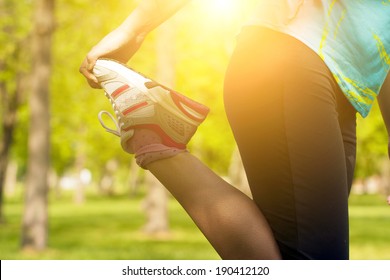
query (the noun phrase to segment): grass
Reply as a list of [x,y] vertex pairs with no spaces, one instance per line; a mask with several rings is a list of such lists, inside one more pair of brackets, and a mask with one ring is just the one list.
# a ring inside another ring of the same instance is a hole
[[352,259],[371,260],[390,260],[390,206],[388,206],[383,196],[375,195],[365,195],[363,196],[352,196],[350,200],[350,254]]
[[7,201],[5,209],[7,220],[6,225],[0,225],[0,259],[62,259],[81,260],[85,259],[104,260],[121,260],[152,259],[156,260],[173,259],[218,259],[218,256],[181,207],[172,199],[169,204],[170,233],[162,236],[149,236],[140,231],[146,219],[141,209],[142,197],[130,198],[126,196],[119,196],[110,198],[88,197],[86,203],[79,205],[75,205],[71,198],[56,200],[52,199],[50,203],[49,248],[42,253],[24,252],[20,251],[20,227],[23,208],[19,200]]
[[[216,253],[177,202],[172,199],[169,204],[170,227],[170,233],[162,236],[147,236],[140,230],[145,222],[145,217],[141,210],[142,196],[131,198],[124,196],[118,196],[107,198],[89,195],[86,203],[79,205],[74,204],[70,196],[59,199],[51,198],[49,207],[50,223],[49,230],[50,236],[48,249],[39,253],[20,251],[20,227],[23,208],[20,197],[7,198],[4,210],[7,218],[7,223],[0,226],[0,259],[42,259],[77,260],[89,259],[100,260],[175,260],[220,259]],[[352,196],[350,202],[350,245],[351,259],[363,259],[368,260],[390,259],[390,208],[381,196]]]

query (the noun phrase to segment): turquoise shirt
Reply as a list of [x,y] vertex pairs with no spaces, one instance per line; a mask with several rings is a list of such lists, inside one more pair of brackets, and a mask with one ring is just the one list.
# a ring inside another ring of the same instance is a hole
[[390,0],[265,0],[261,0],[260,4],[253,17],[247,25],[262,25],[288,34],[300,40],[316,52],[328,66],[346,97],[363,117],[367,116],[382,86],[390,68]]

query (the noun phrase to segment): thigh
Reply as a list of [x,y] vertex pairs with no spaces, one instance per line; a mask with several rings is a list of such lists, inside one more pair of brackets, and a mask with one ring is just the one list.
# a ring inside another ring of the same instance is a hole
[[225,107],[239,148],[253,196],[255,201],[266,217],[273,231],[284,258],[303,259],[348,259],[348,174],[342,129],[340,125],[338,101],[343,100],[328,70],[319,57],[295,39],[272,31],[259,30],[257,35],[253,30],[243,35],[232,58],[226,75],[225,86]]

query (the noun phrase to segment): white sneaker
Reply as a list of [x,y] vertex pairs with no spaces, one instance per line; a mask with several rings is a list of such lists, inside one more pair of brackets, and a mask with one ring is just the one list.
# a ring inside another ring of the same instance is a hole
[[[186,97],[154,81],[131,69],[125,65],[115,61],[106,59],[99,59],[96,63],[93,72],[105,92],[106,96],[111,102],[118,121],[116,122],[113,116],[106,111],[99,112],[99,119],[103,127],[109,132],[121,137],[121,144],[123,149],[130,153],[134,153],[126,143],[133,136],[135,128],[148,128],[152,129],[158,133],[162,139],[165,145],[178,148],[183,149],[196,131],[198,126],[203,122],[209,112],[209,108]],[[106,113],[114,122],[116,126],[116,130],[108,128],[103,122],[102,117]]]

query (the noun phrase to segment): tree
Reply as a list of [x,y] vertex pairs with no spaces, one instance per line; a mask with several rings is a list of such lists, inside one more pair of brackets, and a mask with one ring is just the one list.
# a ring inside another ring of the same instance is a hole
[[[20,103],[21,91],[20,86],[21,88],[20,76],[18,76],[16,82],[17,86],[12,92],[8,91],[5,83],[0,82],[0,94],[2,110],[2,138],[0,144],[0,223],[4,222],[3,205],[3,199],[6,170],[8,165],[10,148],[13,141],[13,134],[16,123],[17,110]],[[4,67],[4,62],[0,60],[0,71],[3,71]]]
[[29,8],[24,4],[19,2],[15,2],[4,0],[0,0],[0,11],[2,11],[0,23],[0,28],[1,32],[0,39],[1,50],[0,63],[0,122],[1,130],[0,135],[2,136],[0,142],[0,223],[4,221],[3,204],[6,172],[9,160],[11,147],[13,142],[14,134],[17,118],[17,112],[22,99],[23,85],[26,78],[24,71],[25,65],[24,60],[26,60],[26,50],[25,46],[28,39],[28,29],[25,23],[17,17],[18,14],[27,12],[24,8]]
[[[147,218],[147,222],[144,227],[144,231],[150,234],[156,234],[167,233],[169,229],[168,214],[168,195],[162,184],[151,175],[152,174],[147,171],[145,183],[147,186],[148,193],[144,201],[144,208]],[[174,54],[173,42],[175,41],[175,28],[173,22],[167,22],[160,26],[156,35],[156,56],[157,60],[156,67],[156,79],[163,84],[173,88],[174,86],[175,75]]]
[[51,41],[54,28],[54,0],[38,0],[35,2],[34,15],[34,28],[32,34],[32,70],[30,102],[30,122],[28,146],[29,154],[26,187],[25,206],[22,229],[22,247],[26,249],[42,250],[46,248],[48,236],[48,218],[47,207],[48,181],[50,141],[50,127],[49,122],[50,118],[49,97],[49,86],[51,67]]

